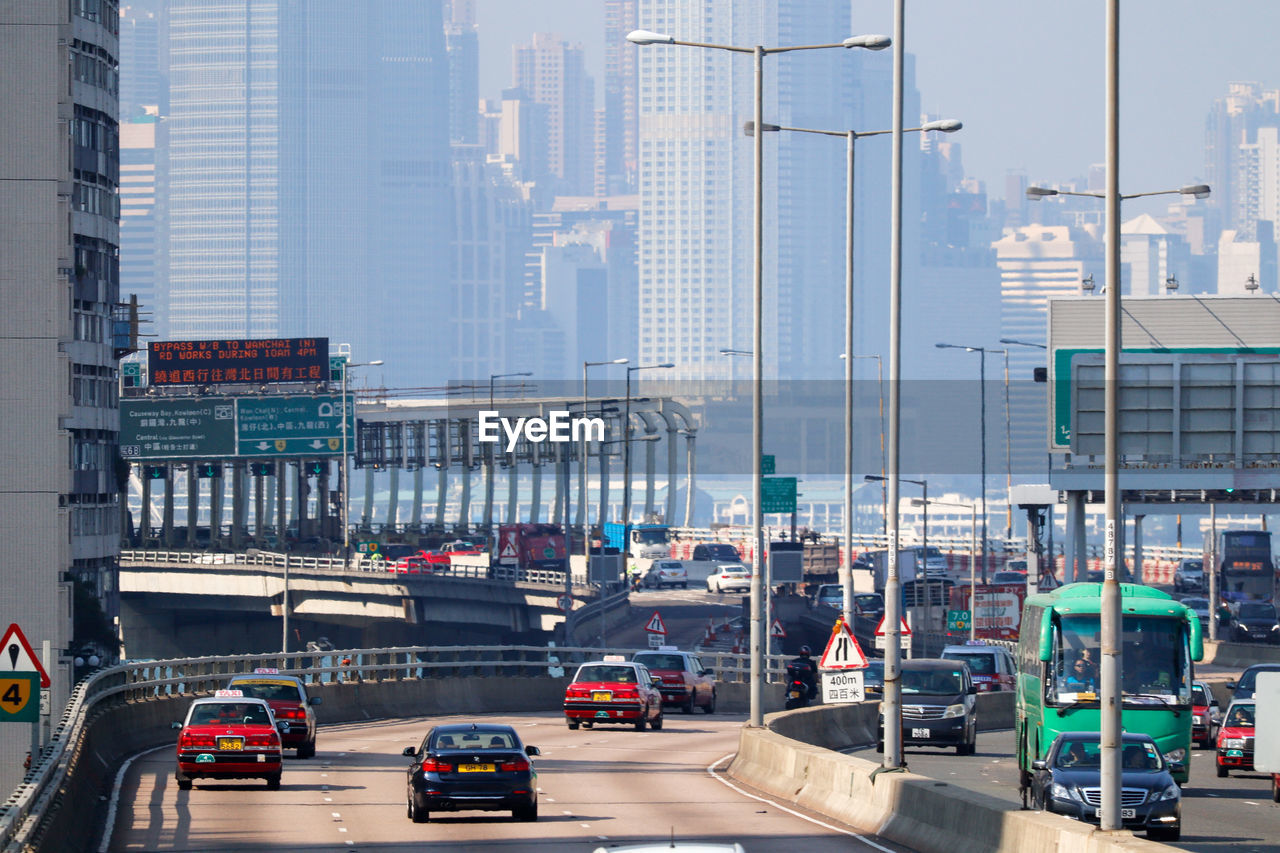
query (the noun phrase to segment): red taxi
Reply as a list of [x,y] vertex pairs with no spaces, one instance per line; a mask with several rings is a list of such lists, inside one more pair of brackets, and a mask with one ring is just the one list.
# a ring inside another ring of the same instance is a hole
[[420,553],[419,555],[410,556],[387,562],[385,569],[389,572],[407,574],[432,574],[432,567],[426,556]]
[[184,722],[173,722],[172,727],[180,730],[176,752],[177,763],[176,780],[180,790],[190,790],[195,780],[257,778],[265,779],[270,790],[280,789],[282,762],[281,740],[271,709],[265,700],[245,696],[241,690],[226,689],[216,691],[213,697],[197,699],[192,702]]
[[255,668],[253,675],[235,675],[226,686],[231,689],[239,689],[247,696],[265,700],[270,707],[276,720],[281,723],[282,743],[283,748],[295,748],[298,759],[309,758],[315,755],[317,719],[313,708],[321,703],[320,696],[308,697],[304,682],[298,677],[280,674],[278,668]]
[[1236,700],[1231,703],[1221,725],[1218,735],[1216,749],[1216,767],[1218,777],[1227,777],[1230,769],[1249,771],[1254,769],[1255,721],[1255,702],[1251,700]]
[[567,686],[564,701],[564,711],[568,728],[575,730],[582,726],[590,729],[594,724],[631,724],[640,732],[649,724],[657,731],[663,727],[662,697],[654,683],[659,680],[650,674],[644,664],[628,661],[621,655],[606,655],[602,660],[584,663],[579,668],[572,682]]
[[1192,740],[1202,748],[1207,749],[1214,746],[1220,706],[1207,683],[1202,681],[1194,681],[1192,687]]

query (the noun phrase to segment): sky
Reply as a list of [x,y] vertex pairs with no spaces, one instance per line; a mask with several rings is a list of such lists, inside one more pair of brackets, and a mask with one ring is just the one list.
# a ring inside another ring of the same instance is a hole
[[[990,197],[1003,198],[1006,173],[1020,170],[1033,182],[1058,183],[1085,176],[1090,165],[1104,161],[1105,0],[977,0],[906,0],[905,39],[907,52],[915,55],[922,106],[931,113],[961,119],[966,128],[952,140],[961,143],[966,173],[985,182]],[[1120,51],[1120,189],[1124,193],[1171,189],[1204,177],[1203,124],[1214,99],[1226,93],[1227,82],[1249,80],[1280,88],[1280,65],[1275,60],[1274,37],[1280,30],[1280,1],[1260,0],[1121,0]],[[583,44],[599,95],[603,85],[603,3],[599,0],[477,0],[477,19],[481,34],[481,94],[491,98],[510,82],[510,46],[527,40],[533,31],[552,31]],[[893,33],[892,0],[853,0],[850,33]],[[1126,217],[1141,210],[1136,202],[1125,210]],[[1153,213],[1164,204],[1146,201]]]

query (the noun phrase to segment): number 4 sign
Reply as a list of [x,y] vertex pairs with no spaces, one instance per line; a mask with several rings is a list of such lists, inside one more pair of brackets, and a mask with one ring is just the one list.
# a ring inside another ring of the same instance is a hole
[[40,694],[39,675],[33,672],[23,673],[0,673],[0,722],[39,722],[40,703],[38,698]]

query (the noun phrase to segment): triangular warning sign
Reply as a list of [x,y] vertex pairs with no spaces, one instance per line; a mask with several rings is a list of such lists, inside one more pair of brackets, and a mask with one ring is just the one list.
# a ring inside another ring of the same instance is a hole
[[501,548],[499,556],[503,558],[513,558],[517,556],[517,551],[514,543],[510,541],[506,541]]
[[[908,637],[913,634],[904,617],[901,619],[900,636]],[[875,632],[875,636],[886,636],[886,617],[883,616]]]
[[652,633],[666,634],[665,626],[658,611],[655,610],[651,618],[645,627],[645,631]]
[[785,629],[780,620],[775,619],[772,624],[770,632],[770,637],[782,639],[787,637]]
[[818,665],[819,669],[860,669],[867,667],[867,660],[859,644],[847,625],[842,620],[838,620]]
[[0,642],[0,675],[6,672],[35,672],[39,674],[42,688],[49,688],[51,683],[48,675],[40,663],[20,628],[16,623],[11,623]]

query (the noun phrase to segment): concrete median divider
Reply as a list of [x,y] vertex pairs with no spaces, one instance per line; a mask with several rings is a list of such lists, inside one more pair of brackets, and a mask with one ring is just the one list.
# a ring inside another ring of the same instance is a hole
[[[728,770],[729,775],[747,785],[836,820],[925,853],[1048,853],[1095,853],[1172,851],[1171,847],[1139,838],[1127,831],[1106,833],[1072,819],[1019,809],[1000,800],[955,785],[905,772],[879,772],[879,764],[834,750],[876,740],[878,703],[866,703],[824,706],[767,715],[764,728],[742,728],[738,752]],[[979,720],[983,728],[1001,728],[995,722],[1012,722],[1012,695],[984,694],[980,696]]]

